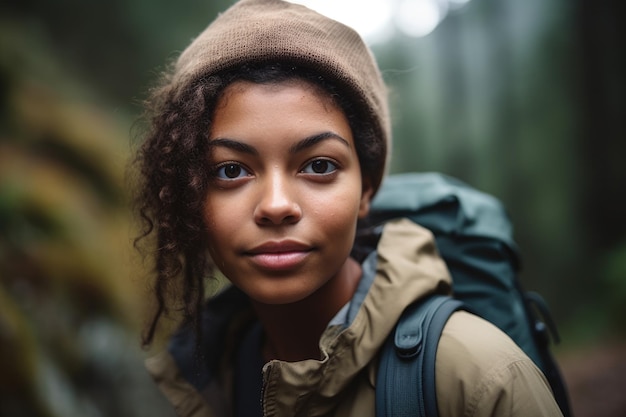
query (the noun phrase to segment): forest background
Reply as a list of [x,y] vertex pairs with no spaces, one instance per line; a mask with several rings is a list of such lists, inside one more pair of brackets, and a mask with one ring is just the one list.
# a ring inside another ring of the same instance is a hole
[[[134,126],[141,111],[140,102],[163,68],[231,1],[101,0],[11,0],[0,3],[0,416],[173,416],[172,412],[143,370],[139,336],[147,299],[146,267],[131,245],[135,231],[125,174],[136,138]],[[453,175],[501,199],[509,210],[523,257],[523,287],[538,291],[546,298],[561,332],[562,343],[554,348],[570,385],[576,416],[626,416],[626,359],[626,162],[626,32],[622,8],[617,0],[473,0],[453,9],[427,36],[409,36],[397,30],[372,46],[392,91],[394,139],[392,172],[438,171]]]

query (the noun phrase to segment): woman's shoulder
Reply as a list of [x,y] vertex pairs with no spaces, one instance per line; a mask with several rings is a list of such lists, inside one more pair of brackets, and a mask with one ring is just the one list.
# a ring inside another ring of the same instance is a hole
[[436,380],[438,403],[441,417],[462,415],[473,416],[493,416],[498,415],[521,416],[557,416],[561,415],[550,388],[543,374],[526,354],[503,332],[491,323],[479,317],[461,310],[453,314],[444,328],[438,347],[436,366]]
[[492,367],[499,362],[510,362],[530,360],[527,356],[515,343],[510,337],[490,322],[470,313],[463,311],[458,311],[452,315],[444,328],[440,342],[438,355],[450,356],[449,360],[460,361],[470,366],[479,367],[482,371],[486,367]]

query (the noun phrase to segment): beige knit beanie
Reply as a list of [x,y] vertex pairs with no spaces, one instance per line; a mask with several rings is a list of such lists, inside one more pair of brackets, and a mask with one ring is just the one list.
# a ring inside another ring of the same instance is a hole
[[[372,53],[353,29],[317,13],[303,6],[279,0],[241,0],[217,17],[191,44],[180,56],[176,64],[172,80],[179,94],[200,78],[247,63],[282,60],[308,67],[331,80],[350,95],[350,99],[360,101],[359,106],[365,110],[375,128],[384,150],[382,158],[386,159],[390,148],[391,132],[388,110],[387,89]],[[382,178],[386,160],[381,163],[381,172],[373,174],[374,186],[376,190]]]

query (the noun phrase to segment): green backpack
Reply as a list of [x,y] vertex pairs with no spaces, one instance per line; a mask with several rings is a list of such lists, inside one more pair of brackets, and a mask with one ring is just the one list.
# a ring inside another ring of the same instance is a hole
[[379,225],[393,218],[407,217],[433,232],[440,253],[452,275],[454,296],[433,296],[417,302],[406,309],[383,349],[377,380],[376,397],[376,417],[403,416],[437,417],[435,382],[435,356],[441,331],[451,313],[460,309],[465,309],[490,321],[510,336],[545,374],[564,416],[571,415],[566,387],[558,367],[550,351],[550,338],[558,342],[558,335],[545,302],[538,294],[522,290],[517,274],[520,268],[519,253],[512,236],[512,227],[504,208],[498,200],[455,179],[436,173],[414,173],[390,176],[386,179],[372,204],[369,220],[373,225]]

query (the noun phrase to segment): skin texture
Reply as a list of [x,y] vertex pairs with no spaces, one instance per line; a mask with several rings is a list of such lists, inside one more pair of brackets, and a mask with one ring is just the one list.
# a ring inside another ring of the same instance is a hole
[[319,337],[330,319],[352,297],[361,275],[360,266],[348,256],[354,241],[357,219],[366,216],[372,191],[363,181],[351,129],[344,114],[326,93],[308,82],[292,80],[275,84],[255,84],[239,80],[227,88],[217,104],[209,137],[209,185],[205,202],[204,217],[212,259],[222,272],[251,298],[266,334],[265,355],[267,359],[300,360],[319,356],[317,345]]

